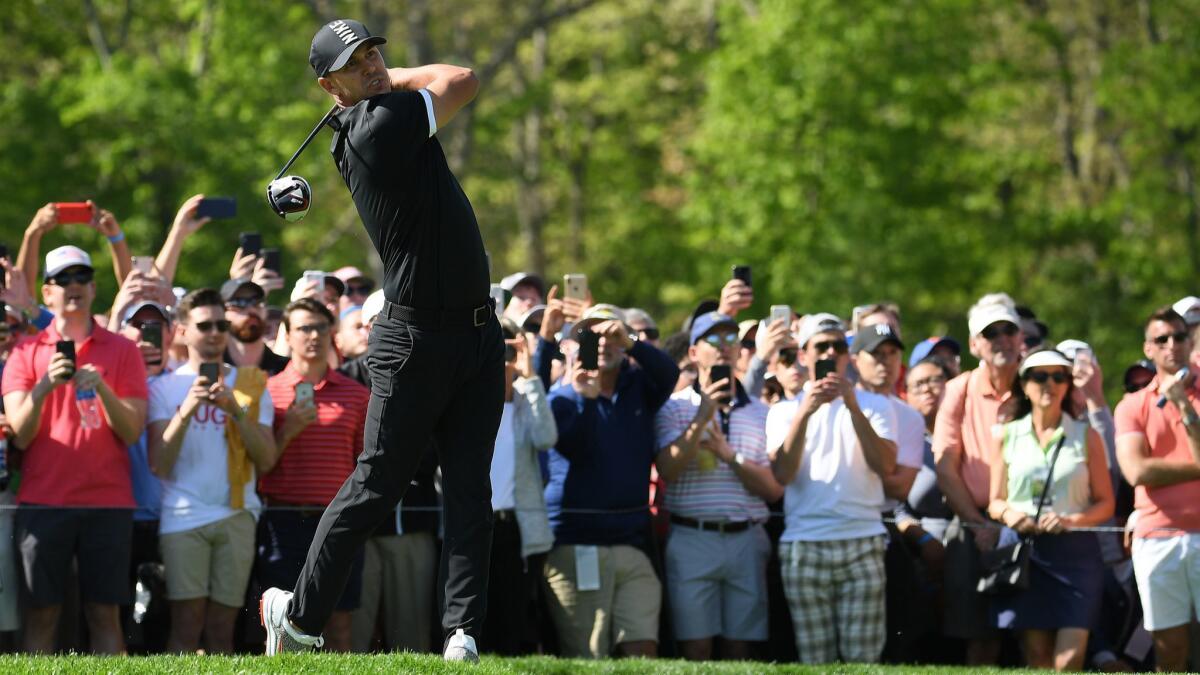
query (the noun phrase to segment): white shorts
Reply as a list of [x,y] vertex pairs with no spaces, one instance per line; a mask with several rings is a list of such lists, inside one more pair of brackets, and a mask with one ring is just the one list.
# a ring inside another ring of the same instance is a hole
[[1132,547],[1132,559],[1144,616],[1144,627],[1151,632],[1190,624],[1194,610],[1200,611],[1200,535],[1183,534],[1171,537],[1135,538]]

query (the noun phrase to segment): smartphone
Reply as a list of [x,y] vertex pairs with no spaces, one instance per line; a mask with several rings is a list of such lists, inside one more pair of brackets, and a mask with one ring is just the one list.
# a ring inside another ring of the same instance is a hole
[[66,202],[55,204],[59,224],[82,224],[91,223],[93,216],[93,207],[87,203],[77,203]]
[[132,256],[131,260],[134,269],[145,275],[151,274],[153,269],[154,259],[147,256]]
[[790,306],[786,305],[771,305],[768,324],[772,324],[778,321],[782,321],[786,327],[791,325],[792,312]]
[[264,267],[277,273],[282,274],[280,249],[275,248],[265,248],[260,250],[264,261]]
[[202,199],[198,205],[196,211],[196,217],[209,217],[215,219],[230,219],[236,217],[236,199],[232,197],[212,197]]
[[831,374],[836,372],[836,359],[821,359],[816,361],[815,368],[815,376],[817,380],[820,380]]
[[262,238],[260,233],[254,232],[244,232],[239,234],[239,247],[241,248],[243,255],[247,255],[251,254],[257,256],[259,255],[262,248]]
[[[161,352],[162,348],[163,330],[163,326],[161,322],[153,321],[147,321],[142,324],[141,333],[142,339],[146,342],[152,345]],[[157,365],[161,364],[161,355],[158,360],[150,362],[150,365]]]
[[206,378],[210,385],[220,381],[221,365],[218,363],[206,362],[200,364],[199,376]]
[[736,265],[732,267],[732,278],[743,281],[748,286],[752,286],[752,278],[751,267],[746,265]]
[[317,292],[323,293],[325,289],[325,274],[323,271],[315,270],[306,270],[303,272],[304,284],[306,286],[315,283]]
[[73,374],[76,361],[75,345],[73,341],[67,340],[61,340],[56,343],[56,348],[57,352],[66,356],[72,362],[72,374]]
[[733,377],[731,367],[726,364],[716,364],[711,367],[710,372],[709,383],[715,383],[724,380],[730,380],[726,386],[727,396],[720,399],[726,401],[732,398],[732,393],[734,386],[732,380]]
[[314,388],[312,384],[308,382],[300,381],[295,386],[295,397],[294,401],[296,406],[307,405],[312,405],[314,398]]
[[580,300],[586,300],[588,293],[588,283],[586,275],[582,274],[568,274],[564,276],[564,298],[568,298]]
[[494,302],[497,316],[501,316],[505,308],[504,297],[505,299],[505,291],[501,285],[492,283],[490,287],[490,296]]
[[582,333],[579,338],[579,347],[578,356],[580,360],[581,367],[586,370],[597,370],[599,367],[598,361],[599,351],[599,343],[600,335],[589,330]]

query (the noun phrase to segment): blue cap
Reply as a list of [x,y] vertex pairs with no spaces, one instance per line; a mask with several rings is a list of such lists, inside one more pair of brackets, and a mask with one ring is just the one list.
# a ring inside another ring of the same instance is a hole
[[716,311],[711,311],[696,317],[692,324],[690,335],[690,344],[694,344],[693,345],[718,326],[727,325],[737,332],[738,326],[735,320],[728,316]]
[[930,355],[934,349],[940,346],[946,346],[952,349],[956,355],[961,355],[961,347],[959,343],[952,338],[943,336],[934,336],[926,339],[917,344],[913,349],[909,361],[909,367],[913,367],[918,363]]

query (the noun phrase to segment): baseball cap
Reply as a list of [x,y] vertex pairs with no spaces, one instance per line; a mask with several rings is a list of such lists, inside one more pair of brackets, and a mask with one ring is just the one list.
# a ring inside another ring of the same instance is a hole
[[972,337],[980,335],[991,324],[999,322],[1008,322],[1021,327],[1021,320],[1013,306],[997,302],[973,307],[968,318],[969,331]]
[[1090,345],[1083,341],[1075,339],[1062,340],[1057,344],[1056,349],[1073,361],[1077,353],[1082,350],[1091,350]]
[[905,349],[903,344],[890,325],[885,323],[861,327],[855,335],[850,351],[855,354],[865,351],[873,352],[886,342],[892,342],[901,350]]
[[809,340],[815,335],[823,332],[834,331],[845,334],[846,328],[842,320],[835,315],[828,313],[815,313],[804,316],[797,334],[797,341],[800,348],[804,348]]
[[372,292],[364,301],[362,308],[362,322],[366,324],[376,317],[383,309],[385,301],[383,289],[379,289]]
[[690,344],[695,344],[706,335],[717,327],[724,326],[728,326],[732,328],[736,331],[738,327],[736,321],[727,315],[715,311],[706,313],[698,317],[692,322],[692,326],[690,332]]
[[523,330],[531,332],[536,332],[540,327],[546,307],[546,305],[535,305],[519,319],[519,324]]
[[648,312],[643,309],[634,307],[624,309],[628,323],[636,322],[645,324],[646,328],[657,329],[657,324]]
[[75,266],[81,266],[94,269],[89,255],[77,246],[65,245],[54,249],[46,254],[44,278],[49,279],[65,269]]
[[930,355],[934,350],[940,346],[946,346],[952,349],[956,355],[961,355],[961,345],[955,340],[947,336],[932,336],[914,346],[908,363],[909,367],[913,367],[918,363]]
[[1065,354],[1054,349],[1043,349],[1030,353],[1022,362],[1019,369],[1019,375],[1023,376],[1027,371],[1035,367],[1060,366],[1070,369],[1073,365],[1072,361]]
[[758,320],[750,319],[739,322],[739,341],[744,342],[748,339],[752,341],[755,339],[760,325]]
[[1200,323],[1200,298],[1193,296],[1188,296],[1178,301],[1172,305],[1173,309],[1184,318],[1185,322],[1189,327]]
[[1144,379],[1148,374],[1151,378],[1156,375],[1157,371],[1154,363],[1146,359],[1142,359],[1129,366],[1123,374],[1123,383],[1126,392],[1130,393],[1138,391],[1146,385],[1139,381],[1139,376]]
[[370,277],[364,273],[359,268],[352,266],[344,266],[332,272],[334,276],[345,284],[356,279],[365,279],[370,280]]
[[682,330],[690,333],[691,326],[699,316],[709,312],[713,312],[719,310],[719,301],[712,299],[707,299],[701,301],[696,307],[688,318],[684,322]]
[[220,294],[223,300],[228,301],[240,290],[245,287],[251,287],[257,294],[260,299],[266,298],[266,293],[262,287],[246,278],[236,278],[224,282],[220,288]]
[[501,280],[500,285],[504,290],[510,292],[518,285],[525,283],[531,284],[536,287],[539,294],[544,297],[546,292],[544,280],[536,274],[524,272],[518,272],[505,277]]
[[313,37],[310,49],[309,63],[318,76],[323,77],[342,68],[356,49],[363,44],[378,45],[386,43],[386,39],[378,36],[372,36],[362,23],[351,19],[337,19],[322,26]]
[[572,336],[576,339],[585,331],[590,330],[592,326],[606,321],[615,320],[627,325],[624,312],[617,306],[610,304],[600,303],[588,309],[580,320],[571,327]]
[[170,312],[163,306],[157,302],[149,301],[141,301],[129,305],[121,315],[121,324],[128,324],[137,313],[144,308],[149,307],[155,309],[162,317],[165,322],[170,322]]

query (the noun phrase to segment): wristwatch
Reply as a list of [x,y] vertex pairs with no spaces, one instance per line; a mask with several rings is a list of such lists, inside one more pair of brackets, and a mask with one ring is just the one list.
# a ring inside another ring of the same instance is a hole
[[746,458],[744,454],[740,452],[735,452],[733,459],[733,464],[741,465],[745,465]]

